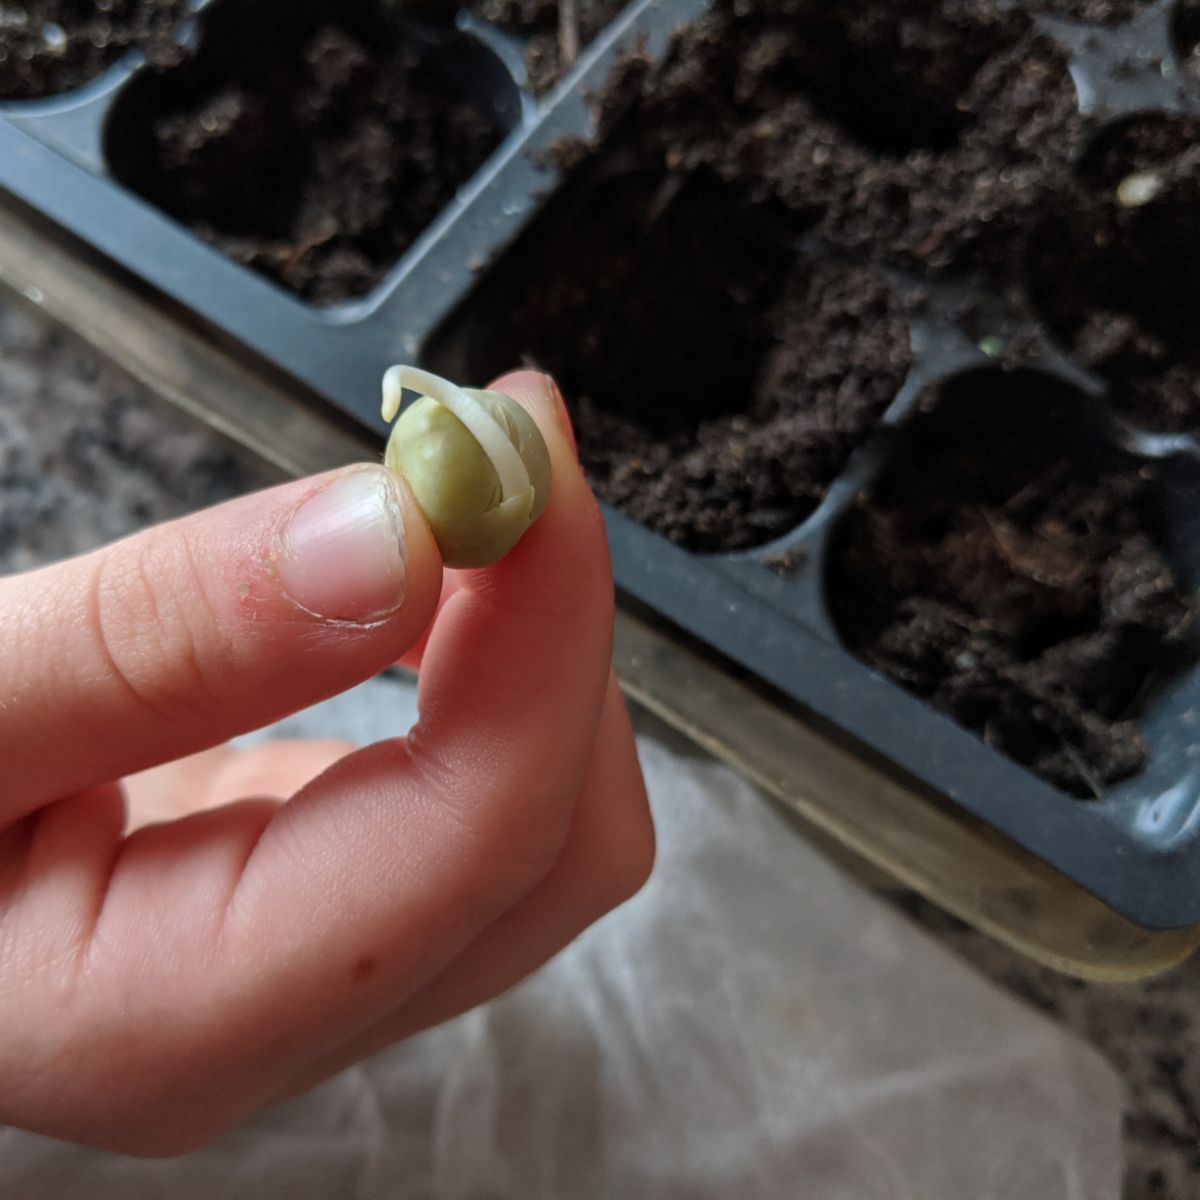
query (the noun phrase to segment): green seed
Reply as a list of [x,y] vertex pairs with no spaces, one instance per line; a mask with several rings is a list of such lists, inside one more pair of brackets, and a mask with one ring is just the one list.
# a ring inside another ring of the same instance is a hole
[[391,421],[399,410],[402,391],[408,389],[422,394],[395,422],[385,452],[385,464],[405,478],[429,523],[446,566],[456,568],[487,567],[507,554],[544,511],[549,497],[551,472],[549,453],[537,425],[521,405],[502,393],[461,388],[415,368],[393,367],[384,377],[383,416]]

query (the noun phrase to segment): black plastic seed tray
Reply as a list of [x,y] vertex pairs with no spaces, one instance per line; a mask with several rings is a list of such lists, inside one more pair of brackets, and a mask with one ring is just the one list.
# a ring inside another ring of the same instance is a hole
[[[836,733],[989,824],[1137,923],[1161,930],[1200,923],[1200,670],[1191,667],[1158,687],[1139,721],[1150,754],[1144,770],[1089,802],[1061,793],[856,659],[843,647],[830,606],[830,551],[856,498],[919,449],[931,425],[910,419],[931,388],[982,396],[1001,410],[1026,414],[1028,439],[1058,438],[1077,461],[1140,465],[1147,470],[1173,565],[1190,589],[1200,584],[1200,447],[1190,437],[1149,435],[1112,419],[1097,381],[1058,353],[1042,357],[1036,370],[1002,372],[956,322],[951,300],[936,293],[911,318],[913,367],[874,435],[856,451],[817,509],[790,534],[749,552],[711,556],[689,553],[615,511],[606,510],[618,587],[754,675]],[[124,269],[206,328],[286,375],[305,394],[382,433],[378,411],[380,376],[392,362],[422,362],[451,375],[470,364],[470,305],[498,262],[563,181],[550,153],[561,140],[591,133],[590,99],[628,48],[658,55],[676,28],[702,15],[702,0],[634,0],[595,41],[558,88],[538,100],[526,85],[522,44],[476,17],[462,14],[453,33],[409,22],[387,25],[386,35],[412,48],[456,92],[487,115],[502,140],[380,282],[362,299],[324,309],[305,303],[207,245],[120,182],[139,171],[140,135],[159,86],[135,55],[74,92],[57,98],[0,104],[0,187]],[[1174,5],[1157,4],[1130,29],[1102,32],[1051,21],[1046,26],[1073,56],[1072,73],[1083,108],[1108,121],[1141,111],[1197,112],[1169,41]],[[310,6],[291,0],[211,0],[180,31],[181,39],[207,57],[269,62],[271,25],[300,21]],[[252,11],[254,34],[225,49],[207,42],[236,39],[240,15]],[[247,200],[285,180],[247,178]],[[355,3],[345,11],[382,21],[376,4]],[[1044,398],[1057,415],[1047,424],[1040,409]]]

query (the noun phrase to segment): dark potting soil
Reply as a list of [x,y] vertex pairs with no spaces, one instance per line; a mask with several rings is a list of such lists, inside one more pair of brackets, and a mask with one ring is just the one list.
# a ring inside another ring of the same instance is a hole
[[102,5],[92,0],[21,0],[0,10],[0,100],[21,100],[53,96],[75,89],[97,76],[132,49],[142,50],[152,62],[163,64],[176,60],[180,52],[173,38],[174,29],[188,10],[187,0],[112,0]]
[[1030,258],[1031,291],[1050,326],[1078,360],[1093,368],[1111,385],[1111,405],[1135,424],[1155,431],[1200,432],[1200,223],[1200,120],[1146,115],[1119,125],[1091,148],[1070,186],[1062,192],[1034,238]]
[[[691,549],[718,553],[760,544],[788,531],[810,512],[899,388],[910,360],[903,316],[874,269],[884,262],[926,275],[990,264],[998,275],[1019,276],[1021,239],[1030,218],[1064,178],[1083,131],[1065,62],[1024,16],[990,0],[940,7],[923,0],[852,0],[834,7],[813,0],[720,0],[711,16],[679,34],[662,65],[629,57],[597,104],[605,150],[578,143],[558,148],[560,163],[577,170],[566,196],[541,217],[478,299],[471,374],[482,377],[523,358],[555,372],[575,407],[583,458],[599,494],[628,514]],[[823,265],[799,249],[804,238],[840,255]]]
[[272,55],[229,77],[211,74],[191,63],[170,73],[171,101],[154,115],[147,157],[136,156],[129,167],[135,188],[225,253],[316,304],[329,304],[368,293],[500,142],[501,132],[483,112],[453,91],[414,48],[370,45],[349,30],[326,24],[293,45],[277,44]]
[[[984,266],[998,276],[1013,274],[1024,227],[1058,186],[1083,133],[1070,78],[1058,51],[999,0],[962,0],[945,11],[925,0],[851,0],[833,7],[817,0],[719,0],[714,15],[681,35],[663,67],[626,71],[601,104],[611,116],[635,108],[636,132],[624,149],[636,166],[666,163],[676,174],[707,167],[725,180],[741,181],[750,199],[774,197],[812,225],[814,234],[861,257],[886,260],[923,273]],[[225,251],[307,298],[327,304],[368,290],[495,144],[495,133],[477,111],[452,97],[417,63],[316,40],[302,47],[277,47],[271,70],[260,78],[215,80],[160,117],[139,189]],[[562,23],[557,0],[482,0],[484,14],[560,44]],[[576,0],[581,45],[618,7],[614,0]],[[289,186],[268,188],[248,209],[242,180],[279,169]],[[562,63],[547,49],[542,83],[548,83]]]
[[1192,613],[1181,587],[1159,548],[1144,470],[1124,462],[1085,462],[1078,449],[1089,437],[1079,429],[1072,392],[1038,377],[990,372],[962,379],[948,389],[931,416],[913,422],[914,450],[872,496],[862,498],[843,529],[830,581],[832,605],[845,640],[858,655],[1050,782],[1080,797],[1090,797],[1141,768],[1147,751],[1131,719],[1146,683],[1180,656]]
[[1035,31],[1031,18],[994,0],[968,0],[944,7],[921,0],[851,0],[833,5],[814,0],[719,0],[710,17],[682,33],[659,67],[631,61],[600,102],[601,122],[633,129],[623,141],[624,154],[683,173],[704,167],[727,179],[743,180],[754,198],[772,196],[811,223],[814,235],[863,259],[888,262],[922,274],[985,268],[994,278],[1011,279],[1019,272],[1023,232],[1065,180],[1086,131],[1067,66],[1058,48]]
[[626,172],[609,160],[587,173],[540,220],[492,280],[479,304],[480,324],[468,335],[470,376],[485,379],[524,359],[554,373],[572,407],[581,459],[600,497],[690,550],[713,553],[757,545],[787,532],[809,514],[900,387],[910,361],[908,328],[895,295],[874,272],[798,255],[795,215],[777,205],[752,203],[744,191],[707,172]]
[[531,88],[538,94],[548,91],[574,64],[580,53],[623,8],[627,0],[479,0],[476,9],[484,18],[527,39],[526,67]]

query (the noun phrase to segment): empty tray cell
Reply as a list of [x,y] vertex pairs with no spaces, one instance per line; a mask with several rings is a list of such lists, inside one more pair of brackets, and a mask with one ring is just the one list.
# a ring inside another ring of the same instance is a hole
[[317,305],[340,302],[369,292],[492,152],[518,115],[513,85],[487,50],[469,38],[449,33],[424,37],[414,26],[402,29],[387,19],[382,5],[362,0],[333,7],[311,0],[264,0],[254,5],[225,0],[205,11],[200,48],[189,62],[168,72],[144,73],[124,92],[107,126],[106,152],[115,177],[232,257]]
[[1057,787],[1079,797],[1093,797],[1143,768],[1147,751],[1134,720],[1153,680],[1192,659],[1188,590],[1171,562],[1154,464],[1117,449],[1090,400],[1051,376],[985,369],[956,377],[921,399],[924,411],[907,427],[890,469],[847,515],[834,544],[829,580],[830,608],[850,650]]
[[180,51],[173,34],[180,20],[189,12],[188,0],[109,0],[104,4],[89,0],[25,0],[0,6],[0,102],[50,97],[71,91],[98,76],[130,50],[140,50],[153,62],[164,63],[176,59]]
[[572,406],[582,461],[601,498],[681,545],[702,552],[729,551],[764,543],[792,529],[817,505],[854,446],[868,434],[903,382],[909,363],[908,326],[890,289],[869,271],[809,259],[796,252],[796,218],[776,205],[758,204],[708,171],[615,173],[619,156],[582,175],[536,222],[432,347],[430,357],[469,378],[485,379],[523,359],[553,372]]
[[1200,120],[1162,115],[1137,116],[1105,131],[1082,160],[1076,181],[1058,199],[1033,241],[1030,290],[1052,330],[1080,362],[1097,370],[1112,386],[1111,404],[1133,423],[1157,431],[1200,431],[1200,220]]

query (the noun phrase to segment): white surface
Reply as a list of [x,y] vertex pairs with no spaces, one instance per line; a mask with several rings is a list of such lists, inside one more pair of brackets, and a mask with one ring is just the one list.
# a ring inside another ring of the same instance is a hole
[[[1115,1076],[1094,1052],[1000,992],[832,867],[736,774],[655,734],[640,739],[661,841],[655,877],[639,897],[591,931],[533,979],[495,1003],[349,1071],[303,1099],[267,1114],[205,1151],[175,1162],[138,1162],[72,1148],[13,1131],[0,1133],[0,1196],[23,1200],[270,1200],[275,1197],[351,1200],[642,1200],[780,1200],[1117,1200],[1120,1175],[1120,1090]],[[408,687],[378,682],[284,724],[286,733],[318,732],[366,741],[406,729],[413,711]]]

